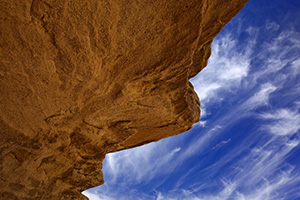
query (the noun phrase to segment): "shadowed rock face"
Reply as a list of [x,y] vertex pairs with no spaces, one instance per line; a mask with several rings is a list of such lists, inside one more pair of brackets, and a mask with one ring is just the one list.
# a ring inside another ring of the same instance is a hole
[[141,0],[137,1],[119,0],[26,0],[18,1],[0,0],[0,94],[0,154],[0,199],[87,199],[79,192],[104,183],[101,171],[103,158],[106,153],[138,146],[186,131],[199,120],[200,112],[198,98],[188,80],[205,67],[210,53],[210,45],[214,37],[229,20],[241,9],[247,0],[173,0],[163,1]]

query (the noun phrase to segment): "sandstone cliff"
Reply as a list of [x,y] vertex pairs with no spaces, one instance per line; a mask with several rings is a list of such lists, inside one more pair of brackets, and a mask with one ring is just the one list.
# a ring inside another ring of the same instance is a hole
[[199,118],[200,114],[198,98],[188,80],[205,67],[210,53],[210,45],[214,37],[229,20],[243,7],[247,0],[173,0],[163,1],[141,0],[137,1],[121,0],[0,0],[0,116],[0,199],[87,199],[79,192],[103,183],[101,170],[102,162],[106,153],[129,148],[144,144],[187,131]]

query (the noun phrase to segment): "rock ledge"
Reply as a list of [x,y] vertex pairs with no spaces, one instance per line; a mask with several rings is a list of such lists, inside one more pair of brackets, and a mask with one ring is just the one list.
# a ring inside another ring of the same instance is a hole
[[79,192],[103,183],[101,168],[106,153],[113,152],[134,147],[187,131],[199,120],[200,112],[198,98],[188,80],[204,68],[210,55],[210,45],[213,39],[226,23],[241,10],[247,0],[191,0],[187,1],[171,0],[166,1],[90,0],[34,0],[22,1],[0,0],[0,108],[0,154],[0,199],[87,199]]

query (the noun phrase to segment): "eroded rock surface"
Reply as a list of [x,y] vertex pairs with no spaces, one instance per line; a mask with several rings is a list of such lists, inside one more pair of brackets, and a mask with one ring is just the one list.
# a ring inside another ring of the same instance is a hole
[[193,123],[198,121],[200,116],[199,101],[188,79],[194,76],[206,65],[210,52],[210,45],[214,37],[229,20],[241,9],[247,0],[173,0],[163,1],[141,0],[137,1],[119,0],[24,0],[20,1],[8,0],[0,0],[0,94],[0,154],[0,199],[87,199],[79,192],[103,183],[101,170],[102,162],[106,153],[125,149],[144,144],[186,131],[191,128]]

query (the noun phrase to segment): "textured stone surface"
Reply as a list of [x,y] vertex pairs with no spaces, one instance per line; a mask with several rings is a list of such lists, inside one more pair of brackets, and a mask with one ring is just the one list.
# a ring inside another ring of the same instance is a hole
[[118,0],[24,0],[20,1],[0,0],[0,112],[0,199],[87,199],[79,192],[103,183],[101,170],[102,162],[106,153],[125,149],[144,144],[186,131],[191,128],[193,123],[198,121],[200,116],[199,101],[188,79],[194,76],[206,65],[210,52],[210,45],[213,38],[230,19],[241,9],[247,0],[174,0],[162,1],[142,0],[138,1]]

